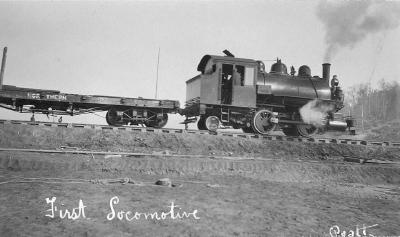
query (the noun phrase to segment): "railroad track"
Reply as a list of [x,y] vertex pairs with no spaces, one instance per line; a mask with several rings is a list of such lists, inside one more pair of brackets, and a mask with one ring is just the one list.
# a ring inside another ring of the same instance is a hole
[[350,139],[324,138],[316,138],[294,137],[275,135],[267,135],[244,133],[222,132],[214,132],[195,130],[176,129],[168,128],[160,128],[160,129],[148,127],[140,127],[124,126],[118,127],[105,125],[93,124],[64,123],[48,122],[37,122],[18,120],[0,120],[0,124],[6,125],[10,124],[21,125],[26,125],[48,127],[80,128],[100,130],[127,131],[162,133],[168,133],[172,134],[176,133],[185,134],[199,134],[232,137],[248,138],[253,139],[259,139],[281,141],[306,142],[311,143],[322,143],[345,144],[369,146],[400,147],[400,142],[383,141],[385,142],[377,141],[358,140]]

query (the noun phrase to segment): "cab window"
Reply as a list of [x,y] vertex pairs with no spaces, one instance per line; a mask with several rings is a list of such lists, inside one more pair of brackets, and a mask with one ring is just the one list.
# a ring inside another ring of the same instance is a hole
[[234,69],[233,75],[234,85],[246,86],[250,86],[254,85],[254,79],[255,71],[255,67],[247,67],[239,65],[235,65],[235,71]]
[[254,85],[254,81],[255,69],[254,67],[245,67],[244,78],[244,85],[249,86]]
[[234,84],[242,86],[244,85],[244,81],[245,67],[240,65],[236,65],[235,68],[235,75],[234,73],[236,83]]

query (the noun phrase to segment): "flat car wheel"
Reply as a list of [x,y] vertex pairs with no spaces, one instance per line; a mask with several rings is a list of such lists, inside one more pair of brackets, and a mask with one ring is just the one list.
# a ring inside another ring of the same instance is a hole
[[155,118],[157,119],[150,121],[148,121],[144,124],[148,127],[159,128],[162,128],[167,124],[168,120],[168,114],[164,113],[166,114],[163,114],[162,118]]
[[118,116],[116,110],[112,109],[111,109],[107,111],[106,116],[106,121],[109,125],[114,126],[121,126],[123,125],[123,121],[122,123],[120,116]]

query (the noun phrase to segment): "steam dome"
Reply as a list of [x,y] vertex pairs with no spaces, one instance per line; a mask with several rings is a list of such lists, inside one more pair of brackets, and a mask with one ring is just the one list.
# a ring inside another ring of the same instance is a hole
[[287,68],[285,64],[282,63],[280,59],[277,59],[277,62],[275,63],[271,66],[271,70],[270,73],[289,74],[287,72]]
[[307,65],[303,65],[299,67],[299,69],[298,76],[303,77],[311,77],[311,70]]

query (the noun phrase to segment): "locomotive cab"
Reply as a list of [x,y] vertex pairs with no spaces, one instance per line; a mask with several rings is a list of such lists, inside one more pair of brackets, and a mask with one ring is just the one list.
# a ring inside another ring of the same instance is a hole
[[238,106],[255,107],[256,103],[256,90],[255,85],[256,69],[254,65],[247,65],[239,62],[239,63],[228,62],[222,64],[222,69],[221,78],[217,78],[221,81],[221,99],[220,103],[227,105]]
[[226,56],[221,56],[205,55],[201,60],[197,69],[201,74],[187,81],[186,100],[185,109],[180,113],[187,117],[188,123],[196,119],[192,117],[200,116],[198,123],[198,128],[202,130],[213,130],[221,124],[225,126],[231,126],[234,128],[240,128],[252,130],[251,120],[253,119],[255,111],[257,111],[257,79],[264,65],[261,62],[250,59],[236,58],[230,54]]
[[189,101],[196,97],[199,97],[200,103],[218,105],[235,106],[256,107],[256,87],[257,69],[258,63],[254,60],[230,57],[205,55],[198,66],[198,71],[202,72],[200,75],[187,81],[187,101]]

